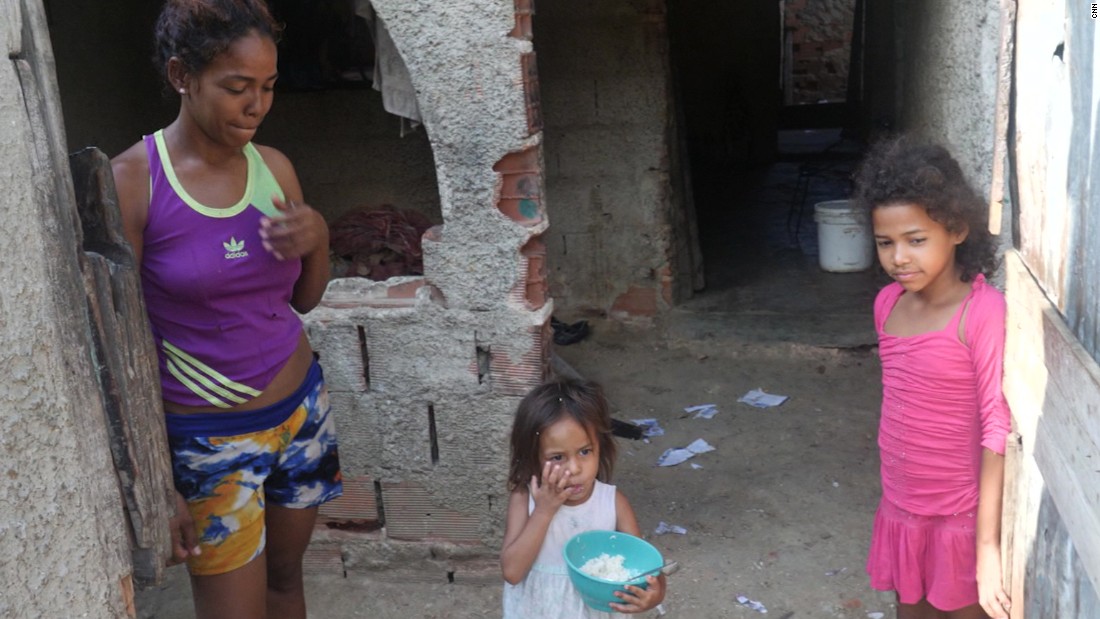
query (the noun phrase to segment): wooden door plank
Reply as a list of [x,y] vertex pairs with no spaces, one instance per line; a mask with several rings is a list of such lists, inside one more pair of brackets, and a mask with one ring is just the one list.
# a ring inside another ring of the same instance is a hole
[[159,384],[156,352],[147,321],[136,260],[124,236],[109,159],[100,151],[91,147],[70,156],[70,165],[83,234],[84,259],[82,263],[95,355],[99,363],[98,373],[115,467],[130,526],[131,551],[135,581],[143,587],[160,581],[170,548],[168,521],[175,509],[170,463]]

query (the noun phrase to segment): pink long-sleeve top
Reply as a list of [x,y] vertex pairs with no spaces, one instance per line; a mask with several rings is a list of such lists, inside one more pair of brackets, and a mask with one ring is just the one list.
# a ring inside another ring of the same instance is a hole
[[[882,289],[875,300],[874,315],[879,342],[883,376],[883,398],[878,441],[880,449],[883,498],[907,511],[923,515],[947,515],[974,510],[978,502],[981,457],[983,447],[1002,455],[1010,428],[1010,413],[1002,388],[1006,304],[1003,295],[978,275],[970,292],[945,329],[906,337],[893,336],[884,330],[886,319],[905,290],[895,282]],[[965,313],[964,341],[960,341],[959,324]]]

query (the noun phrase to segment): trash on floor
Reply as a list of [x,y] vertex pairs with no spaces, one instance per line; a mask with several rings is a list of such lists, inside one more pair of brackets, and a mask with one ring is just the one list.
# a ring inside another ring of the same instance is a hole
[[658,459],[657,466],[667,467],[668,466],[674,466],[694,457],[695,453],[683,448],[667,448]]
[[788,396],[772,394],[769,394],[760,389],[753,389],[737,400],[758,408],[766,408],[778,406],[784,403],[788,398]]
[[668,448],[658,459],[657,466],[673,466],[681,463],[699,454],[715,450],[713,446],[709,445],[705,440],[700,438],[694,441],[686,447],[682,448]]
[[876,611],[874,612],[868,612],[867,615],[868,619],[883,619],[886,613]]
[[685,407],[684,411],[690,414],[693,414],[692,418],[711,419],[719,412],[716,404],[703,404],[693,406]]
[[660,535],[670,533],[684,535],[687,533],[687,528],[677,525],[671,525],[663,521],[660,521],[655,530],[655,535]]
[[711,445],[701,438],[694,441],[685,448],[695,454],[700,454],[715,450],[716,448]]
[[746,607],[763,614],[767,614],[767,609],[765,605],[758,601],[752,600],[747,597],[739,594],[736,599],[738,603]]
[[646,438],[650,438],[664,435],[664,430],[660,426],[656,418],[649,418],[645,419],[632,419],[633,424],[642,428],[642,435]]

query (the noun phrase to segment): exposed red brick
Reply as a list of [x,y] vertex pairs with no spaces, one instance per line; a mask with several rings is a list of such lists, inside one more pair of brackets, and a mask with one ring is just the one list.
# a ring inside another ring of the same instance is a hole
[[667,265],[658,270],[658,274],[663,302],[668,306],[671,306],[673,301],[672,296],[672,290],[673,278],[670,267]]
[[345,477],[342,482],[344,491],[341,497],[324,504],[318,509],[317,528],[332,528],[328,524],[352,521],[366,523],[379,521],[379,516],[375,494],[374,481],[370,476],[359,476],[355,477]]
[[[523,199],[501,199],[498,203],[498,209],[505,215],[514,221],[527,225],[533,225],[542,221],[541,208],[538,201],[527,198]],[[533,212],[537,212],[539,216],[531,217],[527,216]]]
[[441,539],[456,542],[480,542],[480,517],[454,511],[436,503],[424,487],[410,482],[393,483],[383,482],[382,487],[383,500],[386,506],[386,529],[388,536],[394,539],[413,540]]
[[493,377],[492,387],[494,392],[511,395],[525,395],[529,390],[543,381],[548,374],[549,370],[552,341],[552,329],[548,321],[542,325],[532,326],[528,332],[530,338],[528,342],[529,346],[525,352],[517,358],[502,347],[494,347],[490,360],[490,372]]
[[526,149],[509,153],[500,159],[496,165],[492,169],[503,174],[522,172],[535,172],[537,173],[541,171],[540,158],[540,154],[536,145]]
[[630,316],[651,317],[657,315],[657,292],[655,288],[645,288],[637,286],[632,286],[624,293],[616,298],[611,308],[612,314],[617,313],[626,314]]
[[542,130],[543,124],[541,109],[541,102],[536,57],[535,52],[529,52],[521,55],[521,60],[528,129],[528,135],[532,135]]
[[423,239],[435,242],[441,242],[443,238],[444,226],[442,225],[436,225],[428,229],[422,236]]
[[535,225],[543,220],[543,210],[541,194],[541,172],[540,155],[537,145],[524,150],[507,154],[494,166],[494,170],[501,174],[501,188],[497,206],[501,212],[512,220],[525,225]]
[[548,297],[548,286],[545,267],[547,251],[545,244],[540,237],[533,237],[521,249],[521,253],[527,260],[527,269],[525,287],[525,303],[529,309],[538,309],[544,305]]
[[526,40],[531,40],[533,35],[532,22],[532,17],[535,13],[534,6],[534,0],[515,0],[515,8],[516,26],[510,34],[511,37]]
[[407,281],[399,284],[388,286],[386,290],[387,294],[387,298],[394,299],[414,299],[418,290],[426,284],[424,278]]
[[322,543],[314,542],[307,547],[302,560],[303,571],[308,574],[333,574],[343,576],[345,572],[341,548],[338,543]]

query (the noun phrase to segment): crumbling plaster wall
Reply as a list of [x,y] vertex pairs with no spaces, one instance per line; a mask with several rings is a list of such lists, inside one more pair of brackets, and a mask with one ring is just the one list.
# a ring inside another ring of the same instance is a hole
[[663,2],[641,0],[613,3],[588,2],[583,0],[557,0],[539,3],[534,21],[545,125],[546,188],[553,224],[546,238],[551,290],[559,308],[566,314],[610,314],[620,318],[650,317],[672,304],[672,209],[677,206],[670,186],[669,126],[671,122],[668,49]]
[[[325,367],[340,434],[346,496],[322,510],[322,526],[310,550],[310,564],[342,570],[376,570],[377,577],[498,581],[495,553],[502,533],[508,463],[507,437],[517,401],[548,371],[551,302],[546,294],[541,235],[547,225],[543,203],[537,79],[533,72],[528,10],[514,0],[472,0],[459,4],[415,0],[376,0],[373,7],[384,20],[409,69],[435,159],[443,223],[424,238],[425,276],[376,282],[353,278],[332,281],[320,307],[306,316],[310,335]],[[381,531],[356,530],[355,523],[385,520]]]
[[95,376],[77,251],[75,203],[64,151],[52,57],[44,17],[36,4],[25,10],[20,3],[0,3],[0,46],[10,54],[0,69],[0,212],[0,232],[5,240],[5,259],[0,262],[0,280],[5,284],[0,299],[0,375],[0,408],[3,412],[4,430],[0,435],[0,567],[0,617],[125,617],[127,599],[132,600],[127,524],[124,517],[104,424],[105,416]]
[[1000,0],[981,0],[961,3],[948,0],[932,0],[919,2],[899,2],[895,8],[895,24],[899,57],[898,117],[900,128],[941,143],[949,148],[974,186],[987,197],[991,181],[994,138],[994,113],[997,88],[1000,10]]

